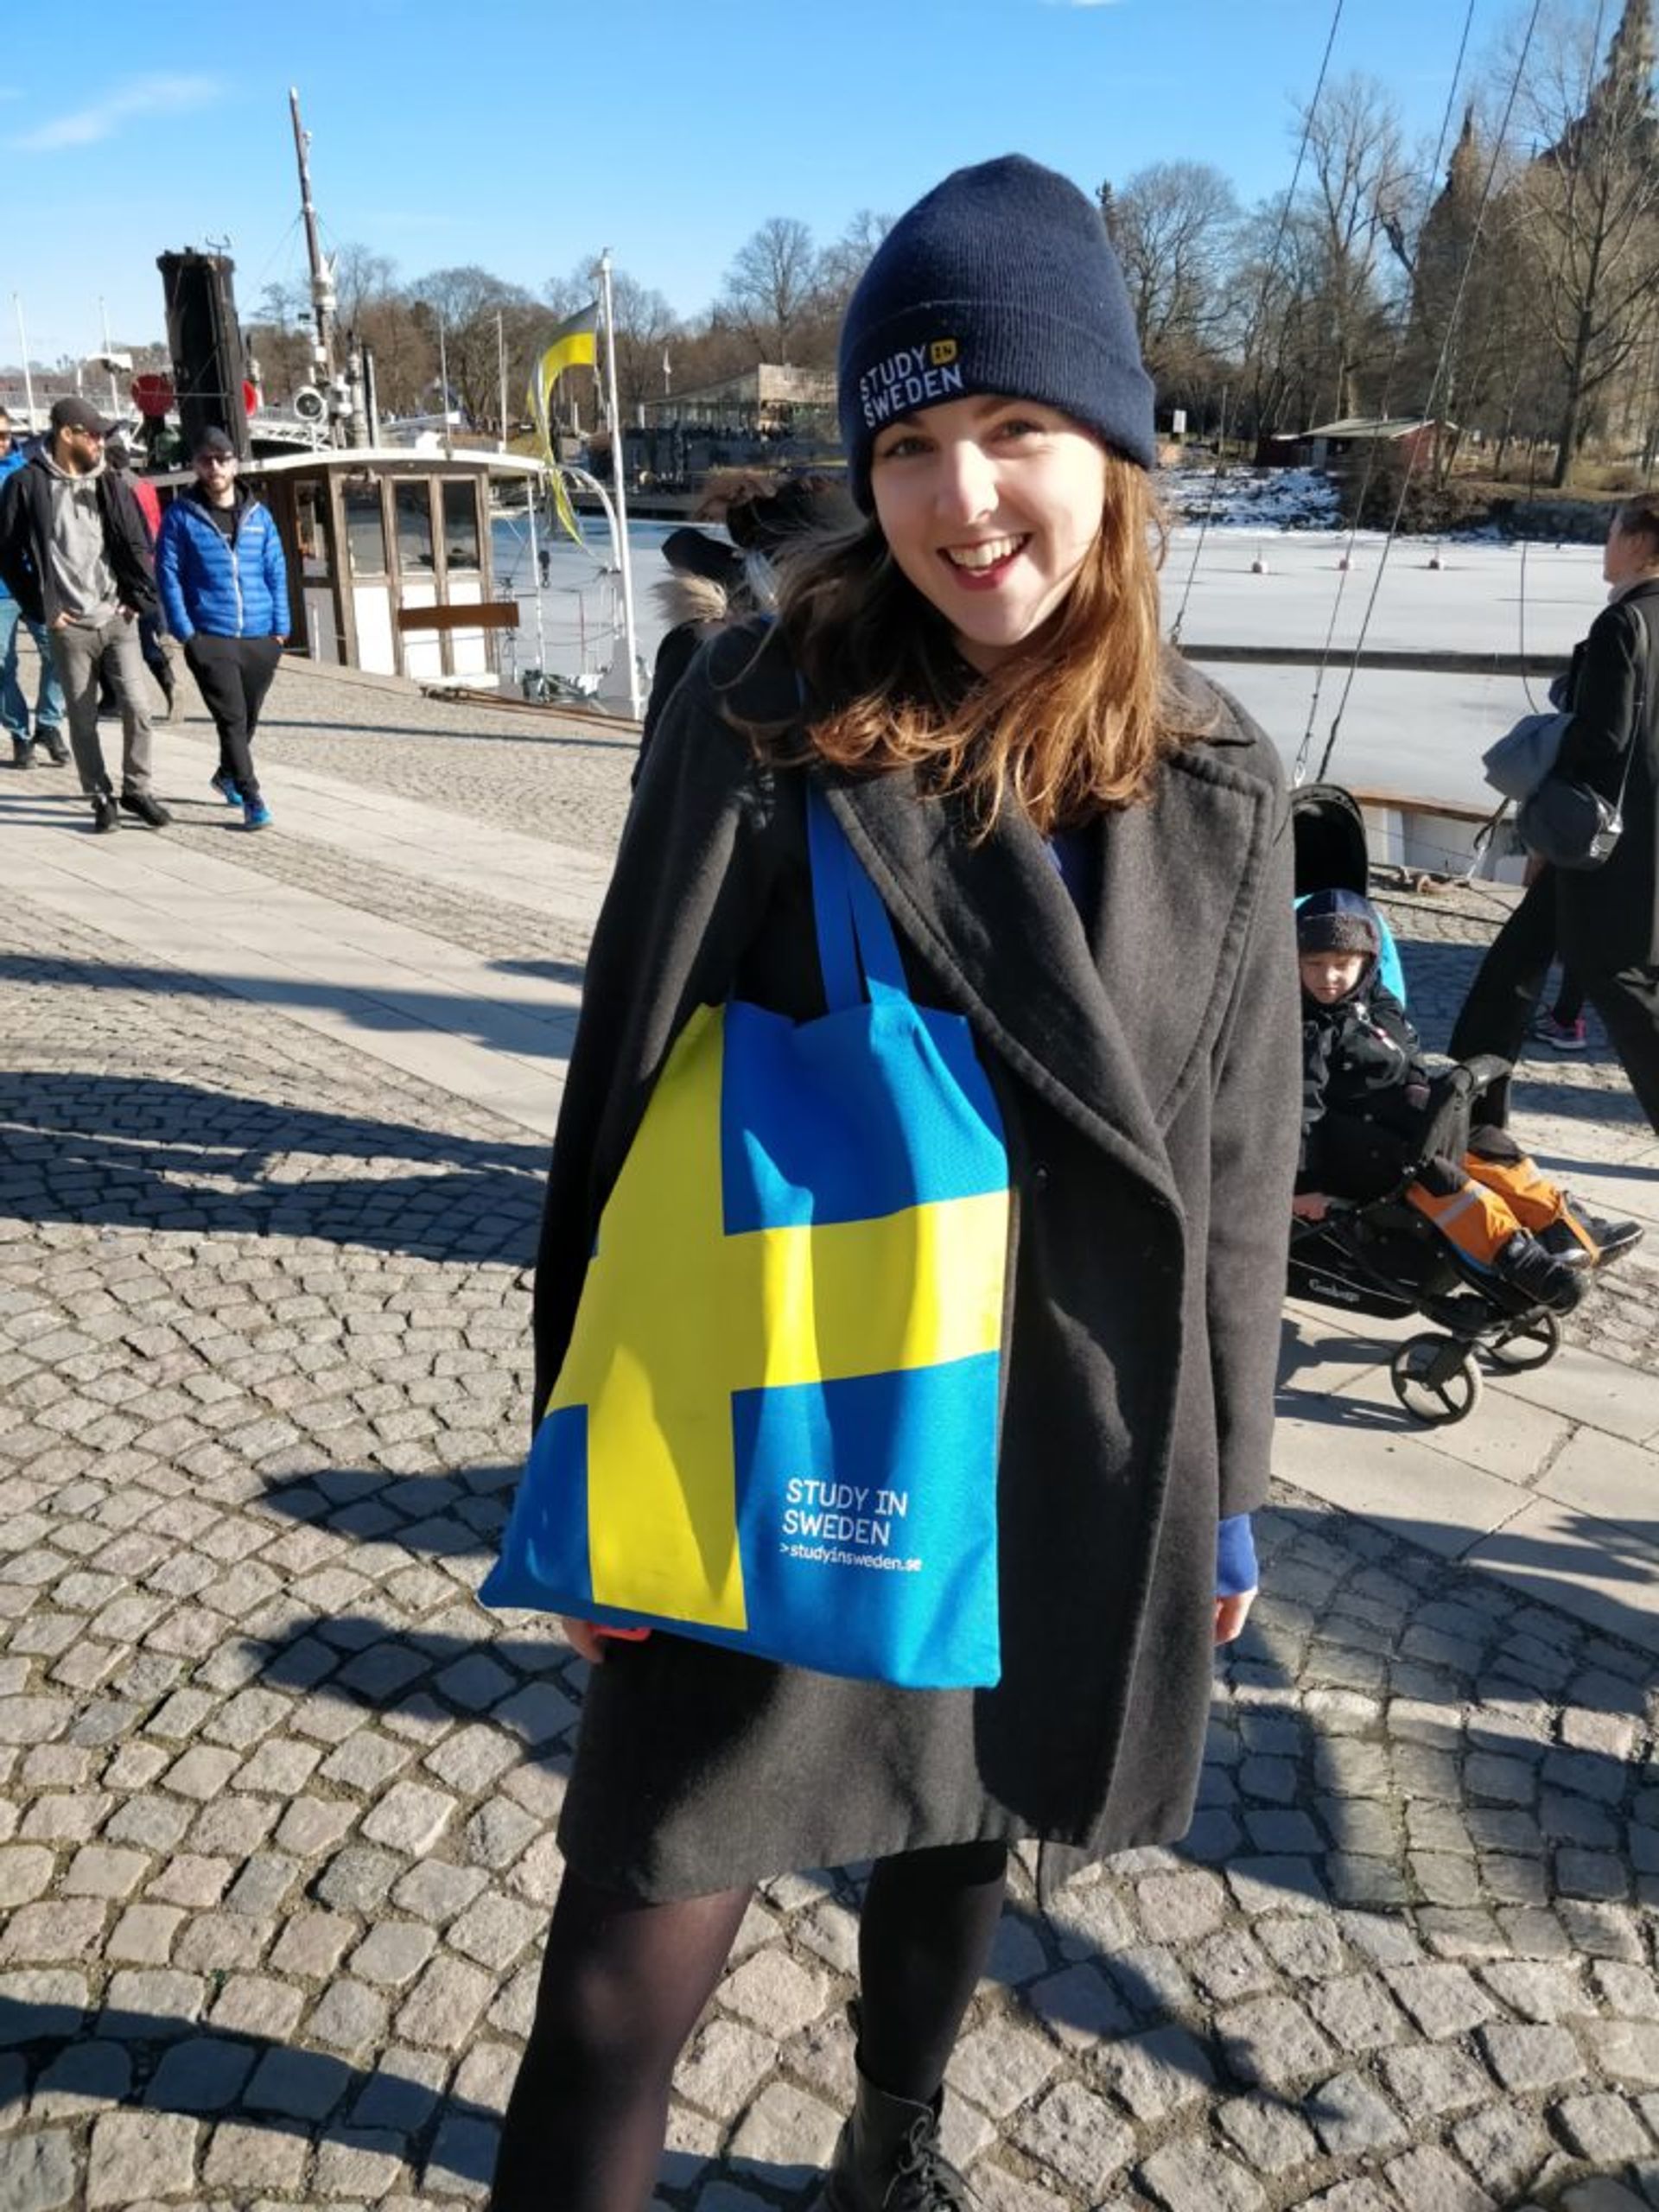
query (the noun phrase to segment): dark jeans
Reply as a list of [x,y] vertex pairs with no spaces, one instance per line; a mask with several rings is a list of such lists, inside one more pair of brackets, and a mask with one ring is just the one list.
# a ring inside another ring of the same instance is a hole
[[[1495,938],[1478,969],[1457,1019],[1447,1049],[1452,1058],[1463,1061],[1479,1054],[1492,1054],[1514,1063],[1520,1058],[1533,1015],[1544,989],[1556,947],[1556,885],[1553,870],[1541,870]],[[1508,1079],[1491,1086],[1472,1109],[1477,1124],[1505,1126],[1509,1114]]]
[[1581,978],[1586,995],[1600,1016],[1634,1093],[1653,1128],[1659,1133],[1659,967],[1637,966],[1608,974],[1587,973]]
[[245,801],[257,800],[261,794],[251,751],[260,709],[282,655],[282,644],[275,638],[234,638],[212,635],[198,631],[185,643],[183,652],[219,736],[219,772],[233,779]]

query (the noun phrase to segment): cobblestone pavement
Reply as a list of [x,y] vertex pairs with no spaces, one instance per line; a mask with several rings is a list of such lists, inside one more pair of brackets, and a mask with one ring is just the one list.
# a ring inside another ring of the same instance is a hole
[[[427,696],[405,687],[346,680],[291,659],[283,663],[262,719],[258,740],[261,760],[318,769],[518,830],[607,852],[614,847],[626,811],[639,734],[630,723],[609,728],[601,721]],[[213,734],[205,712],[193,696],[187,705],[185,728],[211,744]]]
[[[524,1440],[528,1260],[545,1149],[522,1131],[264,1009],[10,902],[0,1001],[0,2209],[380,2205],[401,2212],[481,2200],[559,1866],[553,1834],[583,1671],[550,1628],[473,1603]],[[1025,1867],[951,2072],[946,2137],[990,2212],[1468,2212],[1529,2205],[1592,2212],[1659,2205],[1659,1821],[1649,1659],[1630,1645],[1290,1491],[1261,1522],[1266,1597],[1221,1672],[1199,1819],[1181,1848],[1121,1857],[1041,1912]],[[678,2075],[662,2205],[731,2212],[804,2205],[847,2100],[857,1870],[769,1885]],[[467,710],[394,699],[418,737],[339,736],[328,767],[458,807],[491,775],[490,817],[578,842],[619,791],[563,793],[567,757],[544,746],[448,736],[424,721]],[[238,861],[499,955],[515,910],[438,893],[391,870],[333,885],[299,818]],[[1439,902],[1395,908],[1431,1033],[1462,988],[1478,925]],[[1542,1072],[1590,1112],[1626,1112],[1595,1061]],[[303,677],[340,721],[387,698]]]

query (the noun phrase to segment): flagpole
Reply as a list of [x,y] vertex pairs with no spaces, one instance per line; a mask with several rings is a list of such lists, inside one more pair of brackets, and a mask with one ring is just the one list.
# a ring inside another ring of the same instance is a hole
[[441,401],[443,430],[443,448],[446,459],[453,458],[453,448],[449,415],[449,393],[447,366],[447,329],[444,317],[441,311],[438,317],[440,362]]
[[616,506],[619,558],[622,582],[625,651],[626,654],[630,712],[638,720],[642,713],[637,647],[632,577],[627,530],[626,482],[625,433],[620,414],[616,372],[611,257],[608,246],[601,252],[600,269],[606,331],[607,369],[612,445],[612,473]]
[[29,416],[29,429],[31,435],[35,432],[34,397],[22,303],[20,293],[14,291],[13,295],[20,339],[27,410]]
[[507,425],[508,411],[508,390],[506,353],[505,345],[503,313],[497,310],[499,368],[500,400],[500,423],[499,450],[505,453],[508,448]]
[[536,600],[538,664],[541,676],[546,677],[546,645],[537,517],[537,502],[539,487],[536,480],[532,477],[528,483],[529,501],[530,546]]

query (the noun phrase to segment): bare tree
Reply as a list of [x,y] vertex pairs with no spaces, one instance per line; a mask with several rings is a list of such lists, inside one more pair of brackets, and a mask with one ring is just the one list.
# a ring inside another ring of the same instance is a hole
[[1566,485],[1586,435],[1616,397],[1620,382],[1643,375],[1655,328],[1654,294],[1659,281],[1659,125],[1653,99],[1654,56],[1650,0],[1628,0],[1598,77],[1592,30],[1583,11],[1555,10],[1529,54],[1520,105],[1526,135],[1545,149],[1529,163],[1516,189],[1518,218],[1535,257],[1535,326],[1559,360],[1563,379],[1554,483]]
[[816,272],[819,314],[838,323],[853,291],[895,218],[865,207],[855,213],[839,238],[823,250]]
[[748,338],[758,359],[788,364],[795,335],[813,315],[818,298],[818,260],[810,228],[797,219],[775,216],[767,219],[740,249],[727,276],[721,302],[734,324]]
[[1147,366],[1160,390],[1166,390],[1205,358],[1222,332],[1227,315],[1226,279],[1242,215],[1231,185],[1218,169],[1198,162],[1157,162],[1134,174],[1122,188],[1102,187],[1101,205],[1126,277]]
[[299,283],[270,283],[262,289],[258,311],[245,331],[245,340],[257,365],[263,387],[269,399],[285,400],[311,378],[314,331],[308,289]]
[[1328,327],[1328,392],[1332,411],[1340,417],[1357,411],[1360,378],[1387,343],[1387,308],[1382,285],[1383,254],[1403,196],[1411,190],[1396,111],[1386,90],[1375,80],[1356,74],[1326,86],[1316,107],[1300,119],[1307,135],[1307,161],[1312,180],[1297,213],[1317,252],[1319,301]]
[[424,309],[434,348],[441,323],[450,389],[473,424],[490,431],[499,428],[502,346],[507,353],[508,410],[525,388],[532,346],[544,323],[544,314],[524,288],[506,283],[474,264],[433,271],[411,288],[411,297]]
[[662,397],[664,391],[664,358],[679,324],[665,296],[620,270],[613,274],[613,296],[616,321],[618,403],[627,419],[644,401]]
[[341,244],[332,258],[340,327],[349,333],[356,329],[365,307],[397,296],[396,262],[357,241]]

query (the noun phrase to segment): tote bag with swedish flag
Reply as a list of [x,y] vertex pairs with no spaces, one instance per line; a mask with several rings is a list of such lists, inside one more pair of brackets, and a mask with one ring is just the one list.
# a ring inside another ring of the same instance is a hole
[[999,1114],[964,1019],[912,1003],[887,912],[823,798],[809,789],[808,821],[816,918],[828,1013],[803,1024],[741,1001],[696,1010],[674,1046],[602,1216],[564,1363],[541,1421],[484,1602],[556,1611],[613,1627],[652,1625],[810,1669],[918,1688],[989,1686],[1000,1678],[996,1567],[996,1443],[1007,1212],[1007,1160]]

